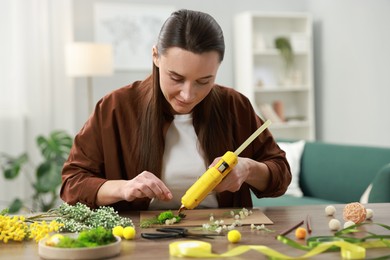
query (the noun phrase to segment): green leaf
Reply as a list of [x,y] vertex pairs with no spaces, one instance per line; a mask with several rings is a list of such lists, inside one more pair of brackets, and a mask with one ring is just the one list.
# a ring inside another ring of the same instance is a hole
[[63,162],[67,157],[70,151],[73,141],[69,135],[63,131],[53,131],[48,138],[42,136],[38,136],[36,140],[41,153],[45,159],[50,160],[58,160],[63,163]]
[[23,154],[18,157],[14,158],[10,157],[8,159],[7,164],[4,169],[4,177],[7,179],[12,179],[16,178],[19,174],[23,164],[25,164],[28,160],[28,158],[26,154]]
[[20,170],[20,167],[19,166],[15,166],[11,168],[9,168],[4,170],[4,177],[7,179],[12,179],[16,178],[19,174]]
[[3,216],[8,214],[9,212],[9,208],[6,208],[0,211],[0,215],[2,215]]
[[293,50],[291,46],[290,41],[288,38],[284,37],[279,37],[275,39],[275,46],[279,51],[285,62],[287,67],[293,66],[292,65],[294,61],[294,55]]
[[9,209],[9,213],[11,214],[16,213],[23,207],[23,203],[20,199],[16,199],[10,204]]
[[[35,139],[44,161],[35,169],[35,179],[31,181],[34,189],[34,194],[32,195],[33,205],[33,210],[43,210],[54,205],[58,195],[57,189],[61,183],[61,173],[64,162],[68,157],[74,140],[64,131],[53,131],[47,136],[40,135]],[[0,169],[3,173],[6,179],[13,179],[19,176],[28,160],[27,154],[25,153],[18,157],[14,157],[0,153]],[[15,211],[19,210],[20,204],[15,201]],[[49,191],[50,192],[51,200],[47,203],[46,203]]]
[[46,193],[55,190],[61,183],[61,175],[62,165],[58,165],[57,163],[53,162],[46,161],[39,166],[36,173],[37,179],[36,183],[34,185],[35,190],[36,188],[37,193]]

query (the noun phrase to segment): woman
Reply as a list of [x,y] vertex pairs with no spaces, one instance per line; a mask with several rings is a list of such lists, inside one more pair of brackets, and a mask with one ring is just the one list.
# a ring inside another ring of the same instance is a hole
[[[249,137],[263,122],[255,113],[248,99],[231,88],[224,87],[214,83],[218,69],[223,59],[225,47],[223,33],[216,21],[209,14],[187,10],[180,10],[173,13],[163,25],[158,38],[157,45],[153,47],[153,71],[150,77],[114,91],[101,99],[96,106],[93,114],[75,138],[69,157],[63,168],[62,177],[61,199],[71,204],[81,202],[93,208],[103,205],[113,206],[118,210],[177,209],[181,206],[181,198],[185,192],[209,166],[216,162],[226,151],[233,151]],[[266,130],[243,151],[238,159],[238,163],[199,207],[252,207],[250,189],[259,197],[273,197],[283,195],[291,180],[291,173],[283,151],[279,149],[270,132]]]

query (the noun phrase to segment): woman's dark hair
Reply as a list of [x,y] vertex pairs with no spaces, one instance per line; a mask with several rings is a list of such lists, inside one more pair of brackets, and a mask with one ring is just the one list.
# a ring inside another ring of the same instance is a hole
[[208,14],[196,11],[186,10],[182,9],[173,13],[166,21],[162,27],[158,37],[157,46],[158,54],[163,56],[170,47],[178,47],[191,52],[198,54],[210,51],[217,51],[221,62],[223,61],[225,48],[223,31],[213,17]]
[[[178,47],[197,54],[213,51],[218,52],[220,63],[223,59],[225,50],[223,31],[213,17],[203,12],[182,9],[172,13],[170,17],[164,23],[159,34],[156,47],[159,55],[164,55],[170,47]],[[152,91],[150,98],[150,102],[143,112],[140,129],[141,146],[140,157],[140,170],[147,170],[156,174],[161,173],[162,158],[164,150],[164,143],[163,128],[166,121],[172,121],[173,117],[169,104],[164,97],[160,88],[159,79],[159,68],[153,64],[153,70],[151,79]],[[207,97],[194,108],[193,115],[193,123],[200,145],[204,152],[207,166],[214,159],[233,147],[233,139],[229,131],[227,131],[226,126],[230,121],[229,115],[224,107],[217,88],[213,88]]]

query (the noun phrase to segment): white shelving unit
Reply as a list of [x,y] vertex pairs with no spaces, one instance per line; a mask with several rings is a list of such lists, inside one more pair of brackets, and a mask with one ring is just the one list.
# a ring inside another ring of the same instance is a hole
[[[260,116],[273,122],[270,128],[276,138],[289,139],[298,139],[311,140],[315,139],[314,104],[312,34],[312,20],[310,15],[305,13],[277,13],[245,12],[237,15],[234,22],[235,72],[235,88],[249,98]],[[294,55],[293,65],[287,71],[285,63],[274,43],[277,37],[283,37],[288,39],[292,47]],[[282,113],[275,113],[276,103],[282,108]]]

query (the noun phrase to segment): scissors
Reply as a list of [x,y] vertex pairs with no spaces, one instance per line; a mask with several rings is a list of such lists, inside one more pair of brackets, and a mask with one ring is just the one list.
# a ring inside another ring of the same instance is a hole
[[156,231],[160,231],[162,233],[141,233],[141,237],[148,239],[154,239],[175,238],[182,238],[187,237],[200,238],[204,238],[213,239],[213,236],[224,236],[221,234],[206,234],[192,233],[188,231],[188,230],[184,228],[173,227],[169,227],[167,228],[160,228],[156,229]]

